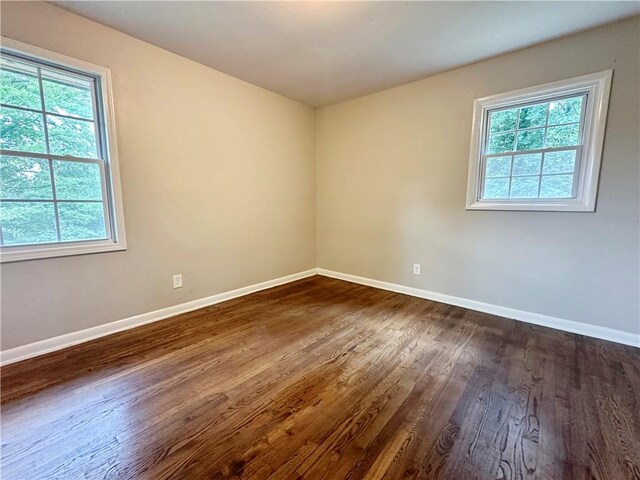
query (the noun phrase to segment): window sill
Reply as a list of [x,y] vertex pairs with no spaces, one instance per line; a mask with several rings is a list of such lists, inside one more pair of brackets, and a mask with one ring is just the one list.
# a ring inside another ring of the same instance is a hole
[[125,242],[116,243],[109,241],[97,242],[79,244],[77,243],[61,245],[50,245],[22,247],[18,246],[14,247],[3,247],[0,253],[0,263],[6,263],[33,260],[59,257],[101,253],[117,251],[125,251],[127,248]]
[[493,201],[478,201],[468,204],[466,208],[468,210],[510,211],[547,211],[570,212],[595,212],[595,204],[589,204],[573,199],[573,200],[550,202],[531,202],[525,201],[519,202],[511,201],[507,202]]

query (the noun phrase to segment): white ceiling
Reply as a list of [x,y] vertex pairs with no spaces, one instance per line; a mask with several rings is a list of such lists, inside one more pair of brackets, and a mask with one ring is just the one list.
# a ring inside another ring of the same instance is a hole
[[321,107],[425,77],[430,75],[639,13],[640,2],[586,1],[552,2],[334,2],[322,1],[290,2],[90,1],[57,1],[52,3],[153,44],[257,85],[313,106]]

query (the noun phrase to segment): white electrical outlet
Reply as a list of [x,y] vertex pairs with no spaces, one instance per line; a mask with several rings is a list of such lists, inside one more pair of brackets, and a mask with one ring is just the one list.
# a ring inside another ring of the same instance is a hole
[[420,275],[421,273],[421,265],[419,264],[413,264],[413,274],[416,275]]
[[182,274],[176,274],[178,275],[173,275],[173,289],[180,288],[183,286],[182,278]]

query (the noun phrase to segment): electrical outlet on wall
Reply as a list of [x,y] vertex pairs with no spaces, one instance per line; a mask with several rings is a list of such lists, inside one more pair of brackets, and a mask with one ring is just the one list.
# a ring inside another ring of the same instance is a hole
[[183,287],[182,274],[175,274],[177,275],[173,275],[173,287],[174,289]]
[[416,275],[420,275],[421,273],[421,265],[419,264],[413,264],[413,274]]

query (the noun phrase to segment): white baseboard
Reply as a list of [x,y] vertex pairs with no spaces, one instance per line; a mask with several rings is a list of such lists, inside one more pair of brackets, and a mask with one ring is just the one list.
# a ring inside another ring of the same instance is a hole
[[173,306],[142,314],[106,324],[17,347],[0,352],[0,364],[5,365],[58,350],[108,335],[126,330],[212,305],[318,274],[324,276],[449,304],[538,325],[619,343],[640,348],[640,335],[608,328],[545,315],[476,301],[430,291],[318,268],[305,271]]
[[312,276],[317,274],[317,268],[305,271],[214,295],[131,317],[79,331],[66,334],[52,338],[17,347],[0,352],[0,364],[5,365],[48,353],[101,337],[126,330],[219,303],[266,289]]
[[395,292],[448,304],[542,326],[614,342],[636,347],[640,347],[640,335],[605,327],[592,325],[531,312],[514,309],[463,298],[396,284],[318,268],[318,274],[324,276]]

